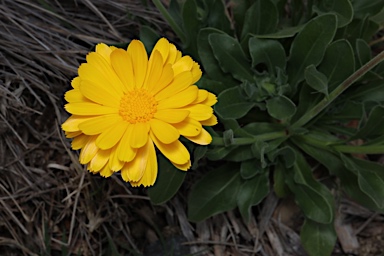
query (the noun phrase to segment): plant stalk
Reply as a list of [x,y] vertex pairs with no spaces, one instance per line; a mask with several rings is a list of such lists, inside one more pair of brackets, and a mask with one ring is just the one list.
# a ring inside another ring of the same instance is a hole
[[[264,133],[266,134],[257,135],[253,137],[249,138],[234,138],[232,144],[231,142],[231,146],[235,146],[248,145],[252,144],[258,141],[267,141],[279,138],[286,137],[287,135],[285,131],[279,131],[281,132]],[[220,146],[226,146],[226,142],[225,144],[223,137],[213,137],[212,140],[211,145]]]

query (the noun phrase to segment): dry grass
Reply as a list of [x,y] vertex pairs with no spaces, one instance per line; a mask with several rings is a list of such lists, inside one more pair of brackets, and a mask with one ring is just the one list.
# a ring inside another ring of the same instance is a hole
[[[87,52],[98,42],[113,43],[125,43],[138,35],[139,24],[147,24],[160,31],[166,27],[157,12],[143,0],[116,0],[112,1],[92,0],[63,1],[53,0],[1,0],[0,5],[0,248],[1,255],[138,255],[143,252],[147,255],[185,255],[189,253],[208,255],[305,255],[299,244],[297,225],[292,219],[300,223],[301,219],[289,218],[285,221],[281,218],[295,209],[280,202],[271,194],[255,213],[260,213],[251,223],[244,224],[236,211],[222,214],[196,225],[189,223],[186,217],[186,200],[183,192],[163,206],[151,206],[143,189],[132,189],[117,176],[106,179],[88,173],[77,161],[76,153],[69,150],[69,141],[62,136],[59,126],[68,116],[63,109],[63,94],[69,87],[69,81],[76,76],[77,68],[84,59]],[[383,222],[383,218],[346,201],[339,213],[356,223],[355,228],[362,234],[373,223]],[[188,176],[189,180],[197,178],[198,174]],[[188,180],[182,191],[188,190]],[[168,244],[168,249],[161,249]]]

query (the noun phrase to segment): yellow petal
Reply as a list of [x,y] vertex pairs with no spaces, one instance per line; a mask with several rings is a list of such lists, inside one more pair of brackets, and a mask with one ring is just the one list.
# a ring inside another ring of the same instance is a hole
[[174,72],[174,74],[175,76],[183,72],[190,71],[191,71],[192,68],[194,64],[194,62],[190,56],[183,56],[183,57],[179,59],[176,63],[174,63],[172,67]]
[[168,65],[165,65],[162,71],[161,77],[160,77],[156,86],[152,87],[150,92],[154,95],[166,87],[171,83],[174,78],[173,70],[172,69],[171,64],[166,64]]
[[71,85],[74,89],[78,89],[79,88],[80,82],[81,80],[79,76],[77,77],[76,77],[71,81]]
[[132,186],[138,186],[142,185],[146,187],[148,186],[152,186],[155,182],[157,177],[158,170],[158,166],[155,148],[153,143],[151,139],[149,138],[147,145],[149,151],[148,154],[148,159],[147,163],[146,168],[142,177],[138,182],[134,182],[132,181],[130,182]]
[[80,90],[83,95],[90,100],[101,105],[103,105],[111,107],[119,108],[120,102],[121,97],[122,95],[111,94],[109,89],[108,91],[108,89],[104,87],[100,87],[92,82],[86,80],[82,80],[80,86]]
[[144,146],[147,143],[148,139],[148,135],[150,128],[150,127],[149,123],[137,123],[133,125],[133,130],[131,135],[130,142],[131,147],[136,148],[140,148]]
[[65,105],[65,107],[66,111],[72,114],[77,115],[83,115],[81,116],[88,115],[98,115],[113,114],[117,114],[119,109],[115,108],[106,106],[102,106],[98,104],[89,102],[82,102],[80,103],[69,103]]
[[[124,164],[124,162],[118,159],[118,155],[117,150],[118,146],[116,145],[112,148],[111,149],[111,153],[109,159],[108,166],[109,164],[109,169],[111,169],[111,171],[115,172],[120,171]],[[121,141],[120,142],[121,144]]]
[[181,164],[176,164],[172,162],[171,163],[178,169],[183,171],[187,171],[191,166],[191,162],[190,159],[187,163],[183,164],[179,165]]
[[192,77],[191,73],[189,72],[183,72],[174,77],[173,81],[170,84],[155,95],[155,99],[158,101],[169,97],[174,95],[181,91],[185,90],[187,87],[191,85]]
[[89,140],[89,136],[82,134],[79,135],[75,137],[74,138],[71,144],[72,149],[74,150],[78,150],[84,147],[88,141]]
[[152,55],[155,51],[157,51],[161,54],[163,63],[164,64],[168,57],[168,56],[170,49],[170,44],[167,39],[163,38],[162,38],[158,40],[152,51]]
[[135,84],[134,73],[131,58],[127,51],[120,49],[116,49],[118,50],[113,51],[111,55],[111,64],[116,73],[124,85],[124,92],[127,92],[128,90],[132,90],[135,88]]
[[208,93],[208,95],[207,99],[200,103],[208,106],[213,106],[217,101],[217,97],[213,94],[212,93]]
[[192,82],[193,84],[200,80],[201,76],[202,76],[202,72],[198,63],[194,62],[191,72],[192,72],[192,76],[193,76]]
[[89,100],[85,97],[84,96],[79,89],[74,89],[67,91],[64,96],[65,100],[70,103],[88,102],[90,102],[90,100]]
[[128,126],[128,122],[118,122],[118,123],[105,130],[97,137],[96,144],[100,149],[108,149],[116,145],[118,142],[122,137],[126,130]]
[[137,40],[132,40],[130,44],[129,45],[127,50],[130,56],[131,56],[132,64],[134,71],[135,84],[136,88],[142,88],[146,75],[147,71],[148,61],[148,56],[144,46],[142,42]]
[[101,176],[106,178],[111,176],[114,172],[110,169],[108,164],[106,164],[101,170],[99,173]]
[[66,138],[74,138],[81,135],[82,133],[81,131],[71,132],[69,132],[65,131],[65,134]]
[[[113,69],[111,65],[104,57],[99,54],[95,52],[90,52],[86,58],[91,70],[85,75],[80,72],[81,65],[79,71],[79,76],[84,80],[88,80],[93,81],[96,79],[92,77],[100,77],[104,76],[104,77],[108,82],[108,89],[112,90],[120,95],[123,93],[123,88],[124,86],[119,78]],[[100,76],[96,74],[100,72]],[[81,66],[87,66],[86,64]]]
[[107,150],[98,150],[97,154],[93,157],[88,166],[88,169],[95,173],[95,172],[99,172],[107,163],[109,159],[111,150],[109,149]]
[[155,135],[151,132],[150,131],[150,136],[151,138],[154,142],[156,146],[161,152],[167,158],[174,163],[182,165],[183,164],[187,163],[190,159],[190,155],[188,151],[182,143],[178,140],[174,142],[169,144],[165,144],[158,140]]
[[160,120],[164,121],[168,123],[178,123],[182,121],[186,118],[187,118],[190,112],[188,110],[172,109],[166,109],[162,110],[158,110],[154,115],[154,117]]
[[151,130],[153,133],[162,143],[169,144],[173,142],[179,138],[180,134],[176,128],[175,128],[171,125],[167,123],[157,119],[151,119],[150,122]]
[[62,129],[67,132],[75,132],[80,130],[79,128],[79,124],[93,117],[85,116],[80,116],[72,115],[61,125]]
[[182,136],[196,136],[200,133],[202,129],[202,125],[197,120],[188,117],[183,121],[179,123],[173,124],[172,124],[179,132]]
[[103,57],[110,63],[110,57],[112,50],[110,47],[103,43],[98,43],[100,44],[97,44],[95,48],[96,52],[100,54]]
[[202,125],[207,126],[212,126],[217,124],[218,122],[217,117],[214,115],[212,115],[212,117],[206,120],[200,121]]
[[199,121],[210,119],[213,113],[213,109],[209,106],[201,104],[195,104],[197,105],[187,106],[189,107],[181,108],[190,111],[190,113],[189,117],[193,118]]
[[135,125],[129,124],[121,140],[118,145],[117,150],[117,154],[118,158],[120,161],[129,162],[133,160],[133,159],[136,155],[137,149],[133,148],[130,146],[130,142],[134,126]]
[[144,87],[146,87],[148,91],[153,91],[151,90],[157,86],[158,86],[159,80],[162,74],[163,68],[163,62],[161,54],[156,50],[157,51],[152,52],[148,65],[148,69],[146,78],[144,83]]
[[188,88],[168,98],[162,100],[158,102],[157,110],[158,109],[159,110],[177,108],[183,107],[188,105],[193,102],[196,98],[198,94],[198,90],[197,86],[189,86]]
[[195,143],[201,145],[207,145],[211,143],[212,139],[211,135],[204,129],[202,129],[201,133],[197,136],[192,137],[188,136],[185,136],[186,138]]
[[177,53],[179,52],[176,47],[175,45],[171,44],[169,46],[169,52],[166,60],[165,61],[166,64],[171,64],[173,65],[175,63],[176,59],[179,54]]
[[90,162],[91,160],[96,154],[99,149],[96,145],[95,143],[96,139],[96,136],[88,136],[88,140],[86,144],[82,149],[79,156],[79,160],[81,164],[86,164]]
[[[91,82],[92,86],[101,90],[107,90],[109,94],[110,94],[116,98],[120,98],[123,94],[123,84],[117,76],[110,66],[111,71],[109,73],[114,73],[108,77],[108,73],[103,71],[100,71],[99,69],[88,63],[82,63],[78,70],[81,80],[79,86],[80,90],[81,85],[84,80]],[[113,84],[114,83],[118,83],[118,86]],[[120,89],[115,89],[117,87]]]
[[197,98],[195,100],[193,103],[195,104],[200,103],[207,99],[208,95],[208,91],[201,89],[199,89]]
[[130,162],[126,163],[123,167],[121,172],[122,176],[125,181],[131,181],[136,182],[140,180],[143,176],[147,166],[149,159],[151,147],[152,142],[148,139],[145,145],[139,149],[138,150],[136,157]]
[[119,122],[123,122],[121,116],[120,116],[116,114],[113,114],[109,115],[105,115],[97,116],[92,118],[88,118],[82,121],[78,126],[78,127],[84,134],[91,135],[96,135],[101,133],[107,129],[111,127],[116,125]]
[[177,51],[176,54],[175,63],[179,60],[181,59],[182,55],[183,54],[179,51]]

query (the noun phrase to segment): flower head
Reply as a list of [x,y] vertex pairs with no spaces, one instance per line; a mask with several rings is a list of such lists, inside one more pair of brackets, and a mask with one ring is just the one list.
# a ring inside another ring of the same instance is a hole
[[148,186],[153,185],[157,176],[157,160],[155,146],[176,167],[181,170],[187,170],[191,165],[189,152],[179,140],[180,136],[201,145],[208,145],[212,139],[210,135],[203,127],[215,125],[217,120],[213,113],[212,107],[217,100],[215,95],[194,85],[200,78],[202,74],[198,64],[193,61],[191,57],[182,55],[173,44],[162,38],[156,44],[149,58],[143,44],[137,40],[133,40],[125,50],[103,44],[97,44],[96,51],[88,54],[86,58],[87,62],[80,65],[77,77],[73,79],[71,84],[73,88],[64,95],[67,102],[65,109],[72,114],[62,125],[67,137],[73,138],[72,145],[73,150],[81,150],[79,158],[81,164],[86,164],[89,171],[107,177],[120,170],[123,179],[135,186],[143,185]]

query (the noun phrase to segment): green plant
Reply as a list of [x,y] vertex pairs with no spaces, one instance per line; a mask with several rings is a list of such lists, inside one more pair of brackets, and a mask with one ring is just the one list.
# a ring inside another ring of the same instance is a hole
[[[293,196],[306,217],[301,232],[303,245],[310,255],[330,255],[337,239],[333,224],[336,204],[332,190],[342,190],[352,199],[375,211],[384,212],[384,167],[364,156],[384,153],[384,63],[384,52],[372,54],[379,47],[368,45],[375,34],[384,26],[384,2],[379,0],[339,0],[307,1],[263,0],[231,0],[227,8],[222,0],[171,0],[168,10],[157,0],[153,0],[155,4],[166,19],[180,40],[185,52],[201,63],[204,75],[197,85],[219,95],[215,109],[220,124],[209,130],[213,137],[212,146],[195,148],[195,165],[202,156],[215,163],[216,168],[197,181],[190,193],[188,203],[189,220],[200,221],[218,213],[238,207],[243,218],[248,221],[251,207],[260,203],[270,190],[270,185],[279,197]],[[166,192],[160,198],[158,193],[164,185],[159,178],[158,184],[149,190],[149,195],[157,204],[166,201],[177,192],[184,177],[177,177],[167,181]],[[333,182],[325,186],[314,174],[314,160],[325,167],[333,178]],[[150,38],[157,37],[147,29],[142,35],[150,45]],[[165,163],[160,163],[160,178]]]

